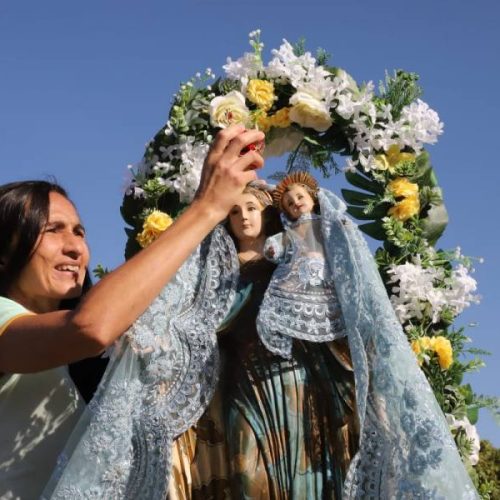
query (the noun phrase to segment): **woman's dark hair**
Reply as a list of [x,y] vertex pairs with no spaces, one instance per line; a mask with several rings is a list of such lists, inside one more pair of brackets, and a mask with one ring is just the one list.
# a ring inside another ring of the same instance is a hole
[[14,182],[0,186],[0,295],[6,295],[8,291],[30,259],[33,253],[40,234],[47,223],[49,214],[49,193],[55,192],[63,196],[70,201],[66,191],[58,183],[39,180]]

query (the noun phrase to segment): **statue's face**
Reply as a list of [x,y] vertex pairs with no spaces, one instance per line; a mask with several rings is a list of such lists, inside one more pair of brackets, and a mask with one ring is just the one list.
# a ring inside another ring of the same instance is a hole
[[229,213],[229,221],[230,227],[236,239],[240,242],[244,240],[252,240],[256,239],[262,235],[262,212],[264,208],[254,195],[248,193],[244,193],[238,198],[236,203]]
[[314,200],[306,188],[299,184],[294,184],[283,194],[282,201],[282,206],[287,215],[293,220],[297,219],[302,215],[311,213],[314,208]]

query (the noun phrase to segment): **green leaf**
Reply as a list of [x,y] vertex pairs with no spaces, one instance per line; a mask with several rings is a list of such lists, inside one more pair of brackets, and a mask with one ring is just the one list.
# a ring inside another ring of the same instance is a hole
[[125,195],[122,204],[120,208],[120,212],[124,221],[129,225],[134,226],[137,224],[136,216],[143,210],[145,204],[142,198],[137,198],[137,199],[132,196]]
[[474,425],[477,423],[479,414],[479,409],[476,407],[469,407],[467,410],[467,417],[471,424]]
[[135,238],[137,231],[136,230],[131,228],[125,227],[124,230],[128,237],[129,238]]
[[377,240],[384,240],[386,237],[385,232],[381,223],[381,222],[377,221],[372,223],[362,224],[358,226],[360,230],[369,236]]
[[125,249],[125,253],[124,255],[126,260],[130,259],[132,257],[141,250],[141,248],[139,244],[135,239],[136,238],[129,238],[127,241]]
[[380,219],[386,216],[390,204],[384,203],[377,206],[372,210],[366,214],[364,208],[356,206],[348,206],[347,211],[350,215],[359,220],[373,220]]
[[374,180],[371,180],[364,176],[363,176],[356,172],[346,171],[345,175],[347,180],[353,185],[357,187],[365,190],[375,194],[384,194],[384,187],[381,183]]
[[378,197],[373,195],[365,194],[360,192],[347,189],[342,189],[341,191],[345,201],[349,204],[363,206],[378,199]]

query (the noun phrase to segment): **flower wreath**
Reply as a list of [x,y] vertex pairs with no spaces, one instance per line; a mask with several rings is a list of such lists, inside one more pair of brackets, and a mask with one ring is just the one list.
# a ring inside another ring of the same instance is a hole
[[[130,179],[121,209],[124,220],[129,224],[126,257],[130,256],[155,239],[192,200],[198,186],[205,156],[216,131],[238,122],[266,132],[265,157],[288,154],[287,171],[317,169],[326,175],[337,168],[336,155],[347,157],[344,170],[347,179],[356,189],[341,190],[350,215],[365,222],[358,227],[367,234],[384,242],[375,255],[393,305],[442,408],[448,414],[474,425],[478,406],[498,406],[498,402],[476,397],[469,386],[461,385],[461,376],[478,365],[459,361],[466,337],[461,329],[453,328],[453,319],[466,307],[479,299],[475,296],[476,281],[469,275],[470,261],[457,252],[436,251],[434,245],[446,226],[447,215],[435,175],[423,146],[435,143],[444,129],[437,113],[419,98],[421,94],[417,75],[399,70],[384,79],[377,95],[372,82],[360,86],[342,69],[327,65],[328,54],[320,48],[315,57],[300,42],[294,46],[285,40],[266,65],[262,58],[262,46],[259,29],[249,34],[252,50],[236,60],[228,59],[224,66],[225,76],[216,79],[210,68],[181,85],[174,97],[168,121],[148,144],[142,162],[130,168]],[[471,450],[476,448],[455,428],[458,443],[464,459],[473,462]]]

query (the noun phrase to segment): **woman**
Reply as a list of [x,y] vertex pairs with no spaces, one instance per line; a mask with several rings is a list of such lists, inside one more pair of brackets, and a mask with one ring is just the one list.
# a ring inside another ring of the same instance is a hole
[[271,195],[263,188],[254,185],[246,188],[229,213],[228,225],[237,247],[240,266],[237,301],[218,333],[222,364],[217,391],[206,411],[195,426],[176,440],[174,448],[174,464],[170,486],[170,499],[210,498],[214,499],[233,498],[272,499],[305,498],[311,499],[340,498],[347,467],[356,450],[357,438],[353,374],[346,342],[340,341],[322,344],[299,341],[294,342],[292,357],[288,360],[270,353],[257,337],[256,320],[262,299],[276,266],[263,257],[264,240],[278,229],[270,227],[277,216],[273,211]]
[[199,243],[227,213],[247,182],[257,177],[254,170],[262,166],[263,161],[258,152],[252,151],[242,155],[241,151],[250,144],[263,140],[263,133],[246,130],[241,126],[233,126],[218,134],[206,158],[198,194],[194,202],[156,242],[104,278],[84,296],[74,310],[61,310],[62,301],[80,297],[85,282],[89,255],[84,229],[74,206],[59,186],[44,182],[23,182],[4,185],[0,189],[0,362],[0,498],[32,499],[39,496],[55,465],[58,456],[83,406],[77,391],[61,366],[100,353],[123,333],[147,307]]

